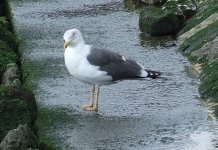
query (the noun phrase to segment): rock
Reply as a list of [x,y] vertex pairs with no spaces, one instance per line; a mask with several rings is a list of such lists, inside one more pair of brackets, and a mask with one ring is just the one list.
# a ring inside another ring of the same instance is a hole
[[9,85],[8,88],[7,95],[10,96],[16,96],[21,95],[22,91],[23,93],[22,89],[23,91],[22,85],[19,79],[14,79],[16,80],[13,80],[11,84],[10,83],[10,87]]
[[6,68],[7,68],[4,74],[3,73],[2,84],[6,86],[7,86],[11,85],[14,80],[19,78],[18,72],[18,68],[17,64],[13,63],[9,63],[11,64],[8,64]]
[[176,0],[178,1],[172,0],[168,0],[162,7],[163,10],[174,11],[174,12],[177,16],[181,20],[185,21],[191,17],[196,13],[197,9],[197,5],[195,1],[196,0]]
[[162,9],[151,6],[147,7],[145,7],[143,11],[141,11],[139,19],[139,26],[141,31],[151,35],[175,35],[182,27],[182,23],[175,13],[173,11],[163,10]]
[[1,80],[1,79],[3,75],[3,74],[5,71],[7,64],[11,63],[16,61],[16,54],[6,43],[2,41],[1,36],[0,34],[0,82]]
[[8,90],[7,95],[9,96],[16,95],[20,95],[22,89],[22,85],[19,79],[19,70],[17,64],[13,63],[9,63],[11,64],[8,64],[6,68],[7,68],[3,75],[2,82],[3,86],[8,87]]
[[37,108],[35,98],[32,92],[24,87],[22,85],[19,79],[19,70],[18,66],[14,63],[9,63],[6,67],[6,71],[4,72],[2,80],[2,84],[0,87],[0,114],[1,112],[0,119],[0,139],[2,139],[6,133],[10,130],[15,128],[16,127],[20,124],[27,124],[33,126],[37,116]]
[[37,118],[37,109],[36,102],[34,96],[32,92],[23,88],[17,95],[7,95],[8,91],[7,88],[5,89],[0,88],[0,135],[0,141],[2,140],[4,136],[8,133],[8,131],[15,128],[20,124],[27,124],[31,126],[32,127],[34,126],[36,118]]
[[[204,65],[201,75],[200,80],[201,78],[201,83],[199,89],[200,95],[201,93],[202,98],[210,100],[215,100],[210,102],[217,102],[218,92],[218,63],[218,59],[215,59],[209,63],[205,64]],[[216,112],[217,114],[217,111]]]
[[32,131],[27,124],[23,125],[19,125],[17,129],[10,130],[7,135],[6,135],[4,139],[0,144],[0,149],[5,150],[23,150],[31,148],[37,148],[38,146],[37,141],[36,143],[36,138],[32,132]]
[[182,45],[185,40],[188,39],[195,34],[203,29],[207,27],[213,23],[218,20],[218,13],[215,13],[211,15],[206,19],[199,24],[194,27],[190,30],[184,33],[178,37],[178,45]]
[[210,41],[205,44],[198,50],[192,52],[191,55],[191,56],[196,58],[198,62],[199,61],[205,59],[210,62],[216,58],[218,58],[218,50],[217,52],[218,46],[218,38],[217,36],[214,40]]

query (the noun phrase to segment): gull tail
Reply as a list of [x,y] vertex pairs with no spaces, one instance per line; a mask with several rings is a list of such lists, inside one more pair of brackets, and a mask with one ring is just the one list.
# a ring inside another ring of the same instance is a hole
[[148,75],[146,76],[149,78],[155,79],[160,77],[162,74],[163,73],[155,71],[145,70],[146,71]]

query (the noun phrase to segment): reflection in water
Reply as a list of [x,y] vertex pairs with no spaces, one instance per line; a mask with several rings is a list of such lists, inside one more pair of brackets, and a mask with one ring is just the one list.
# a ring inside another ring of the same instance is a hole
[[176,46],[176,42],[174,37],[170,36],[164,36],[156,37],[144,34],[145,33],[141,33],[140,35],[139,33],[140,43],[143,47],[147,47],[148,46],[156,48],[159,47],[165,48],[169,47]]

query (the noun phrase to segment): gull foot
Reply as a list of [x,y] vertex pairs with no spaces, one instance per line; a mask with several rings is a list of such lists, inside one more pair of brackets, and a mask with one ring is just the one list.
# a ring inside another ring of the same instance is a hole
[[91,111],[98,111],[98,109],[95,105],[91,104],[85,104],[87,105],[83,105],[82,107],[84,110]]

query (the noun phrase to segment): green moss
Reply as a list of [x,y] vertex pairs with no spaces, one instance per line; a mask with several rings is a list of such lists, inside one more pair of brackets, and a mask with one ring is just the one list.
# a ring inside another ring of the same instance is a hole
[[50,150],[60,150],[61,148],[56,145],[57,139],[52,138],[48,135],[49,131],[50,128],[53,127],[58,124],[63,124],[61,123],[68,122],[69,124],[69,120],[73,122],[74,121],[72,117],[68,114],[61,108],[53,108],[41,107],[40,109],[39,107],[39,112],[38,119],[36,124],[38,129],[38,137],[39,135],[40,145],[41,149]]
[[9,24],[9,23],[6,19],[6,17],[0,17],[0,23],[5,29],[9,30],[10,25]]
[[215,101],[218,102],[218,59],[215,60],[211,62],[211,63],[204,66],[203,69],[201,77],[201,80],[202,82],[199,89],[200,92],[203,96],[211,98]]
[[[19,124],[28,124],[32,128],[34,124],[37,117],[37,111],[36,102],[34,96],[31,91],[21,87],[20,89],[16,89],[15,91],[13,87],[4,86],[0,86],[0,128],[0,142],[8,132],[9,130],[17,128]],[[37,144],[33,144],[32,147],[38,147],[38,145]],[[34,143],[37,143],[36,140]]]
[[[37,117],[37,111],[36,102],[33,93],[22,86],[12,86],[14,85],[6,86],[0,85],[0,138],[0,142],[8,132],[10,130],[17,128],[21,124],[28,124],[32,128]],[[12,17],[10,5],[8,0],[4,0],[0,2],[4,6],[3,11],[3,16],[5,17],[0,17],[0,81],[8,63],[14,63],[18,62],[18,48],[19,42],[15,33],[12,21]],[[33,138],[29,145],[33,148],[37,148],[38,146],[37,142],[33,134]]]
[[6,29],[0,24],[0,40],[5,42],[9,47],[15,51],[17,51],[18,47],[18,40],[15,35],[11,32],[10,32]]
[[[203,59],[198,60],[198,63],[202,63],[203,61],[204,65],[203,70],[201,76],[201,82],[199,89],[200,92],[204,97],[213,99],[214,101],[218,101],[218,60],[215,60],[208,64],[208,60],[205,58],[201,58]],[[214,38],[218,36],[218,21],[215,22],[206,28],[200,31],[190,38],[184,42],[184,43],[180,49],[182,49],[187,54],[193,51],[197,51],[198,50],[205,44],[209,41],[213,40]],[[189,56],[188,54],[189,58],[193,61],[196,61],[197,58]]]
[[[199,91],[201,94],[203,98],[211,100],[217,103],[218,101],[218,58],[214,55],[212,58],[207,55],[210,53],[209,55],[213,55],[211,51],[207,52],[206,49],[201,49],[205,44],[215,39],[218,35],[218,21],[214,21],[213,23],[209,25],[205,28],[199,31],[189,38],[185,40],[179,48],[182,51],[187,55],[192,62],[202,63],[202,72],[200,75],[201,83],[199,87]],[[212,1],[207,1],[203,3],[200,5],[196,15],[194,17],[187,21],[186,26],[182,29],[178,35],[178,36],[189,30],[199,24],[211,15],[218,12],[218,0],[210,0]],[[217,117],[218,115],[218,106],[215,107],[215,113]],[[213,58],[215,60],[210,60]]]
[[[191,53],[192,52],[200,49],[203,45],[209,41],[213,40],[217,35],[218,37],[218,21],[217,21],[213,23],[206,28],[205,28],[198,32],[188,39],[186,39],[183,43],[179,48],[179,49],[187,54]],[[195,58],[191,58],[189,59],[195,60]],[[203,61],[205,60],[200,60]]]
[[31,119],[30,112],[29,114],[30,109],[28,105],[25,100],[24,100],[20,97],[11,97],[6,94],[7,88],[5,87],[0,87],[0,126],[1,126],[0,131],[0,142],[9,130],[16,128],[20,124],[26,124],[26,123],[30,124],[31,123]]
[[13,16],[11,12],[13,11],[11,11],[10,0],[3,0],[2,3],[3,5],[4,3],[4,9],[3,7],[4,12],[3,10],[3,15],[9,23],[9,31],[13,32],[14,34],[14,27],[12,21],[12,16]]
[[200,5],[196,15],[187,21],[185,26],[184,27],[178,34],[178,36],[179,36],[184,33],[188,31],[192,28],[199,24],[207,18],[212,14],[215,14],[213,13],[218,12],[218,0],[212,0],[205,2]]
[[2,79],[2,77],[8,63],[16,62],[16,55],[14,51],[3,42],[0,40],[0,79]]
[[29,117],[27,111],[27,106],[22,100],[18,99],[1,99],[0,102],[0,110],[1,114],[0,119],[0,127],[1,125],[0,132],[0,140],[3,140],[4,136],[6,135],[9,130],[16,128],[20,124],[25,124],[28,119],[29,121]]
[[24,86],[28,89],[33,90],[34,87],[33,82],[32,80],[35,74],[33,68],[31,67],[31,63],[28,61],[24,61],[21,66],[22,75],[22,79]]
[[21,65],[22,76],[22,80],[25,87],[30,90],[34,90],[35,86],[33,80],[38,79],[36,78],[40,78],[41,74],[45,71],[42,64],[41,63],[43,62],[37,61],[24,60]]
[[147,7],[142,11],[141,11],[139,19],[139,24],[140,30],[146,33],[153,35],[165,35],[176,34],[179,29],[180,29],[182,24],[181,23],[180,21],[174,13],[173,11],[165,10],[163,10],[159,8],[151,6],[148,7]]

